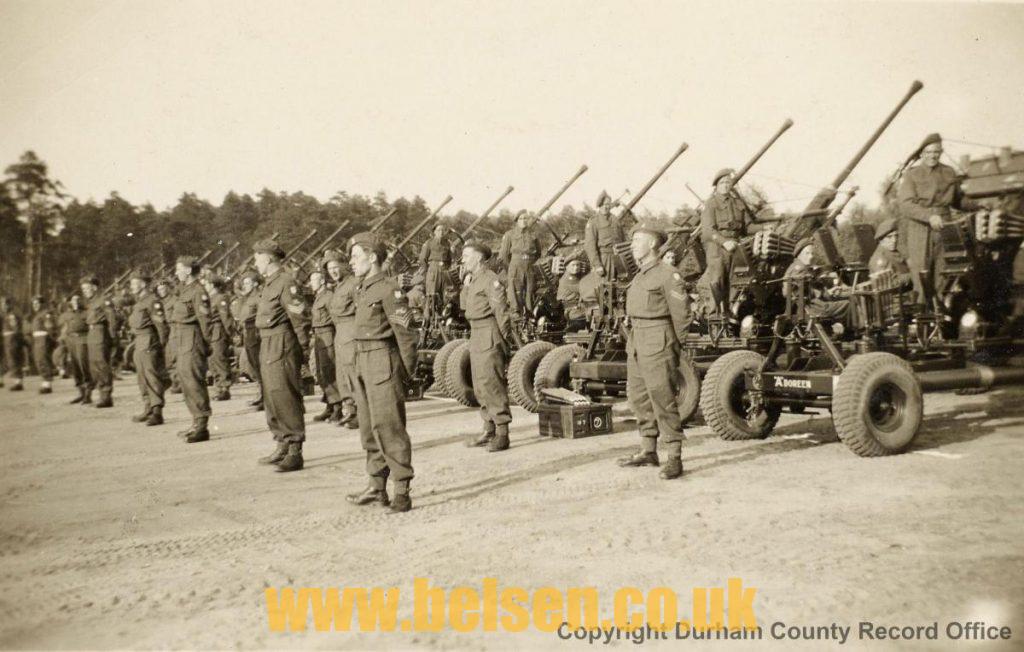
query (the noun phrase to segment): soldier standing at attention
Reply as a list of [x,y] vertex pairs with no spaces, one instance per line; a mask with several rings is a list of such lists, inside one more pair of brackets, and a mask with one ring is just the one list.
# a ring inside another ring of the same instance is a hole
[[673,479],[682,476],[681,448],[684,435],[676,400],[679,388],[680,343],[685,337],[691,321],[690,300],[678,271],[661,263],[657,249],[666,241],[665,234],[653,226],[641,224],[632,230],[631,250],[640,268],[627,290],[626,310],[629,321],[629,336],[627,342],[627,397],[638,422],[642,446],[635,455],[617,461],[622,467],[659,466],[657,440],[660,435],[668,449],[668,461],[659,475],[664,479]]
[[305,434],[302,372],[303,352],[308,346],[308,326],[307,307],[291,272],[281,265],[286,254],[275,241],[267,239],[254,244],[254,265],[265,281],[258,297],[255,325],[260,332],[260,374],[263,384],[263,396],[267,422],[277,444],[276,451],[258,461],[264,464],[276,464],[279,472],[301,471],[304,463],[302,451]]
[[469,345],[472,379],[475,394],[480,404],[480,413],[483,420],[483,433],[466,444],[470,446],[487,446],[490,453],[509,449],[509,425],[511,418],[507,389],[506,368],[509,352],[509,344],[512,340],[511,325],[504,287],[496,273],[483,264],[492,254],[486,243],[470,242],[463,246],[462,263],[467,275],[460,294],[460,305],[471,327]]
[[108,408],[113,406],[112,395],[112,384],[113,380],[110,357],[117,330],[116,316],[111,301],[98,293],[98,283],[95,277],[85,277],[80,286],[87,303],[86,321],[89,327],[87,339],[88,358],[91,378],[99,394],[95,407],[100,408]]
[[172,305],[170,320],[172,324],[172,339],[176,362],[175,368],[185,401],[193,420],[192,427],[178,434],[189,444],[209,441],[208,422],[211,412],[206,380],[208,366],[210,322],[212,318],[209,297],[198,279],[199,267],[195,256],[181,256],[177,260],[174,272],[180,283],[177,295]]
[[134,336],[134,348],[133,361],[143,406],[142,412],[132,417],[133,422],[145,422],[147,426],[163,425],[162,409],[164,405],[164,397],[166,373],[164,366],[164,350],[168,333],[163,303],[149,288],[150,276],[144,272],[137,270],[132,273],[129,283],[135,298],[128,320],[128,325]]
[[615,264],[614,259],[613,245],[627,241],[620,220],[611,213],[615,204],[604,190],[597,198],[597,215],[589,219],[584,229],[584,245],[591,267],[598,276],[604,276],[608,270],[613,269]]
[[[416,361],[415,336],[409,329],[410,316],[404,295],[393,280],[383,274],[380,263],[386,258],[386,247],[374,233],[362,232],[350,240],[350,265],[358,283],[354,293],[356,308],[354,323],[355,364],[350,371],[350,380],[359,415],[361,443],[366,453],[366,468],[370,483],[363,492],[346,496],[349,502],[359,505],[375,503],[390,506],[392,512],[405,512],[411,509],[409,486],[414,474],[411,462],[411,443],[406,428],[405,387]],[[386,485],[389,475],[394,483],[394,499],[389,503]]]
[[332,289],[326,283],[324,270],[318,268],[309,275],[309,286],[315,295],[311,309],[312,345],[311,357],[317,383],[323,392],[324,411],[312,418],[317,422],[329,421],[336,424],[342,419],[341,398],[338,389],[336,377],[334,341],[335,329],[329,310],[329,305],[333,295]]
[[71,400],[71,404],[91,404],[91,393],[93,386],[88,361],[88,351],[87,342],[88,326],[81,296],[76,293],[69,299],[69,307],[65,317],[64,329],[66,338],[72,375],[79,392],[79,396]]
[[155,294],[162,303],[164,314],[167,321],[164,322],[165,336],[164,356],[165,376],[164,384],[171,393],[180,393],[180,388],[174,367],[175,363],[175,354],[174,350],[175,332],[170,317],[173,312],[173,307],[176,291],[166,278],[162,278],[155,283]]
[[705,274],[708,286],[710,287],[713,304],[709,313],[713,315],[728,316],[730,312],[730,279],[735,251],[739,243],[739,239],[745,234],[748,222],[745,205],[733,192],[733,169],[726,168],[719,171],[713,179],[714,193],[706,202],[701,217],[701,238],[705,251],[707,266]]
[[952,219],[951,209],[974,210],[977,206],[965,200],[960,187],[960,178],[951,167],[939,162],[943,150],[941,136],[934,132],[925,138],[917,152],[920,163],[904,172],[897,194],[901,219],[899,242],[912,275],[912,280],[917,291],[920,303],[928,305],[933,297],[935,276],[942,249],[941,228]]
[[512,312],[512,318],[517,321],[523,315],[532,309],[536,282],[536,276],[533,266],[540,256],[540,242],[533,228],[533,219],[529,212],[522,210],[516,215],[516,225],[502,237],[499,252],[499,259],[507,268],[508,299]]
[[344,264],[341,252],[336,250],[327,250],[324,255],[327,273],[335,286],[328,305],[328,310],[335,328],[334,339],[334,358],[336,383],[342,405],[342,414],[338,425],[344,425],[350,429],[359,428],[357,413],[350,380],[355,366],[355,289],[358,283],[358,278],[352,274],[343,277]]
[[209,339],[210,347],[209,364],[216,389],[214,400],[219,401],[229,400],[232,377],[229,351],[232,331],[231,327],[232,321],[229,308],[229,300],[223,292],[225,286],[223,280],[215,276],[211,273],[203,277],[203,286],[209,298],[209,302],[212,309],[210,321]]
[[54,372],[51,356],[57,337],[57,321],[52,311],[46,305],[42,296],[37,295],[32,298],[32,313],[29,323],[29,328],[31,337],[33,358],[36,368],[42,378],[39,394],[52,394],[52,383]]
[[9,387],[9,391],[20,391],[24,389],[22,384],[24,361],[24,338],[22,321],[17,312],[5,299],[2,328],[3,334],[3,356],[6,373],[10,375],[13,381]]
[[425,283],[424,321],[429,320],[435,309],[441,304],[447,284],[449,270],[452,261],[451,250],[451,243],[446,236],[447,226],[439,222],[433,229],[432,238],[426,241],[421,248],[419,259],[420,267],[424,275]]

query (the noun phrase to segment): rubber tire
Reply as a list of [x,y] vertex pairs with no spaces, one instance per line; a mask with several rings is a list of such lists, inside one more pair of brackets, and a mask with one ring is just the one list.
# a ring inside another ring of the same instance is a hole
[[533,413],[538,412],[539,402],[534,385],[536,371],[542,359],[551,351],[557,347],[551,342],[540,340],[526,344],[514,354],[509,364],[507,372],[508,391],[510,399],[516,404]]
[[442,345],[435,355],[432,366],[432,370],[434,382],[433,388],[446,396],[450,397],[447,391],[447,362],[451,354],[459,345],[468,341],[462,338],[451,340]]
[[696,413],[699,406],[701,386],[701,380],[693,360],[687,356],[680,356],[680,367],[679,390],[677,396],[677,404],[681,421],[684,424],[691,420]]
[[447,395],[466,407],[478,407],[479,405],[475,397],[472,384],[469,344],[468,340],[463,342],[452,351],[447,361],[446,367],[445,384]]
[[[884,352],[872,352],[851,357],[838,379],[832,400],[832,419],[839,438],[856,454],[865,457],[875,457],[902,452],[911,444],[919,429],[923,418],[923,394],[919,383],[909,363],[893,354]],[[884,430],[869,422],[870,404],[876,389],[882,383],[889,383],[903,392],[905,402],[891,429]]]
[[538,395],[541,389],[561,387],[567,389],[572,389],[569,377],[569,365],[575,357],[582,356],[585,351],[582,347],[576,344],[566,344],[554,348],[544,356],[538,365],[534,379],[534,388]]
[[768,437],[778,420],[782,410],[778,407],[766,408],[753,424],[748,422],[744,416],[737,414],[733,404],[733,393],[736,389],[736,383],[742,383],[744,370],[759,368],[764,358],[752,350],[739,350],[727,353],[712,364],[704,378],[701,389],[700,406],[707,425],[723,439],[731,441],[761,439]]

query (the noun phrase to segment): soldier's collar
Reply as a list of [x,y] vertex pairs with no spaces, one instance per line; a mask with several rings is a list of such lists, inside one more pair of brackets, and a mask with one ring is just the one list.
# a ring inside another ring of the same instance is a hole
[[646,272],[653,268],[659,264],[660,264],[661,260],[660,258],[655,258],[655,259],[641,266],[640,272]]
[[385,274],[381,271],[376,273],[371,274],[367,274],[363,279],[361,285],[364,289],[367,288],[381,280],[385,278]]

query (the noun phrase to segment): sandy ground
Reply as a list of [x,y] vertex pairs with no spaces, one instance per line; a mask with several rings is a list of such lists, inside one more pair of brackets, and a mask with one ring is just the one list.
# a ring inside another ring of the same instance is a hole
[[[757,442],[722,442],[700,425],[688,429],[685,479],[664,483],[653,469],[619,470],[613,460],[636,447],[635,423],[620,416],[613,435],[582,440],[550,440],[537,436],[537,417],[515,410],[512,450],[498,456],[461,445],[480,425],[475,411],[436,397],[408,405],[416,471],[413,512],[403,515],[346,504],[343,495],[364,485],[363,456],[355,432],[321,424],[309,426],[305,471],[282,476],[254,462],[273,447],[262,415],[245,406],[252,386],[237,386],[230,402],[215,403],[212,442],[187,446],[174,435],[189,422],[180,396],[170,396],[166,427],[144,428],[128,422],[139,405],[133,375],[117,382],[113,410],[69,406],[70,381],[60,381],[54,396],[36,396],[34,378],[20,395],[0,389],[0,420],[4,449],[0,487],[0,646],[7,648],[546,648],[586,646],[543,633],[271,633],[266,625],[265,586],[397,586],[409,595],[414,577],[423,576],[440,586],[479,585],[489,575],[507,586],[596,586],[607,601],[618,586],[672,587],[685,596],[696,586],[723,586],[730,576],[758,589],[755,607],[760,624],[822,625],[870,620],[895,625],[972,619],[1013,626],[1015,647],[1024,642],[1024,460],[1024,389],[1006,389],[979,396],[929,395],[925,426],[911,453],[882,459],[859,459],[833,437],[827,415],[784,416],[775,437]],[[800,644],[803,649],[832,649],[835,641]]]

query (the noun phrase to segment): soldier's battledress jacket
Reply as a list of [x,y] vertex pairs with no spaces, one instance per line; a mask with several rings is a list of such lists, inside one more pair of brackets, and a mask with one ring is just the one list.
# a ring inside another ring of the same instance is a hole
[[287,326],[290,327],[303,350],[309,349],[309,320],[305,301],[291,273],[282,268],[273,273],[266,281],[260,291],[256,308],[255,325],[261,333]]
[[626,241],[625,232],[618,218],[610,214],[599,213],[588,221],[585,228],[584,239],[585,250],[592,268],[606,265],[607,260],[611,253],[613,245]]
[[929,219],[934,213],[947,218],[950,214],[950,208],[970,208],[970,202],[965,202],[960,186],[959,177],[953,168],[939,162],[932,168],[922,165],[918,165],[905,171],[898,192],[898,197],[901,213],[904,217],[924,226],[929,226]]
[[26,326],[26,336],[30,338],[39,337],[46,337],[55,341],[59,334],[58,324],[53,312],[49,309],[44,307],[33,314]]
[[721,196],[716,193],[707,200],[701,216],[701,239],[704,244],[713,243],[720,245],[727,240],[734,240],[745,234],[747,226],[745,207],[741,201],[733,195]]
[[385,342],[392,340],[396,343],[403,363],[409,376],[415,371],[416,355],[416,336],[410,329],[411,317],[405,296],[394,281],[380,273],[364,277],[355,290],[354,340],[361,343],[377,341]]
[[198,281],[193,281],[180,287],[172,305],[170,320],[176,327],[173,334],[175,350],[180,355],[192,350],[197,345],[204,356],[209,354],[210,328],[211,311],[209,297]]
[[[657,260],[643,266],[633,279],[627,291],[626,310],[634,337],[639,331],[654,327],[674,334],[677,343],[685,340],[691,321],[690,298],[686,291],[683,278],[676,269]],[[672,342],[664,341],[662,347]],[[672,328],[666,329],[666,324]]]
[[156,338],[161,346],[166,346],[168,334],[167,320],[164,311],[163,302],[153,293],[147,291],[137,297],[128,318],[128,325],[136,337],[149,335]]
[[97,294],[87,303],[86,322],[89,326],[89,330],[96,338],[101,332],[112,342],[117,339],[117,317],[111,301],[102,295]]
[[505,295],[505,289],[497,274],[482,265],[463,286],[460,295],[460,305],[466,317],[472,324],[474,334],[492,320],[503,341],[493,343],[502,345],[507,349],[507,343],[512,341],[511,320]]

